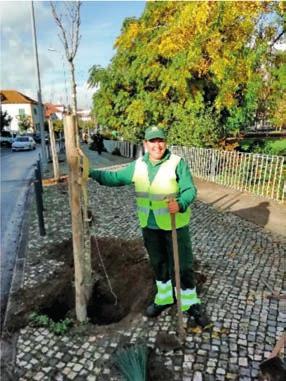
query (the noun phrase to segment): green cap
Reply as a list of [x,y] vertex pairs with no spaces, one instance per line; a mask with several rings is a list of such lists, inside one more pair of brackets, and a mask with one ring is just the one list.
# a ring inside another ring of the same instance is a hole
[[154,126],[146,129],[145,134],[145,140],[149,141],[150,140],[157,138],[166,139],[166,136],[164,130],[158,127]]

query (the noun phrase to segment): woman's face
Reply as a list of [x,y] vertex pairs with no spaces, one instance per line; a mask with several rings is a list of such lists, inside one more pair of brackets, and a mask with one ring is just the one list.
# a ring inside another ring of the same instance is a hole
[[156,161],[161,160],[166,150],[167,146],[167,145],[164,139],[159,138],[155,138],[148,141],[144,141],[144,146],[146,151],[147,150],[149,154],[149,158],[154,161]]

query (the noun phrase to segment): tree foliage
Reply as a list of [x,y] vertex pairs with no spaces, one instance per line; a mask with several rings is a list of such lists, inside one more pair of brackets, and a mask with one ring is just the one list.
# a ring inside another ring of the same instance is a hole
[[17,115],[16,117],[18,120],[18,125],[20,133],[25,133],[29,130],[33,129],[33,124],[32,119],[30,115]]
[[274,52],[274,46],[285,34],[285,2],[179,2],[148,2],[140,19],[129,18],[124,21],[121,33],[115,43],[117,51],[110,65],[105,69],[96,65],[90,69],[89,85],[101,87],[95,94],[93,100],[93,109],[99,124],[118,131],[125,139],[137,141],[142,138],[144,129],[153,124],[163,127],[168,133],[169,140],[174,144],[183,144],[208,147],[217,145],[221,138],[237,134],[251,124],[262,114],[273,121],[277,126],[285,116],[285,98],[280,79],[285,77],[285,54]]
[[64,128],[63,124],[63,120],[57,119],[58,120],[53,120],[53,128],[56,133],[61,132],[63,132]]
[[1,134],[2,132],[5,128],[5,127],[9,127],[12,120],[12,117],[7,113],[9,112],[5,111],[3,113],[2,109],[0,110],[1,116],[0,130]]
[[93,130],[95,127],[95,122],[91,120],[83,120],[79,118],[79,128],[83,131]]

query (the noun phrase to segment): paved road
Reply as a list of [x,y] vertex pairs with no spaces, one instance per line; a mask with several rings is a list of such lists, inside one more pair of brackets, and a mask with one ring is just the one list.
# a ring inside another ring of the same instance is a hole
[[34,151],[11,152],[11,149],[3,148],[1,151],[1,227],[0,231],[1,245],[1,314],[5,308],[6,301],[10,286],[13,270],[19,237],[21,224],[24,210],[24,205],[30,180],[33,172],[33,168],[40,151],[39,147]]

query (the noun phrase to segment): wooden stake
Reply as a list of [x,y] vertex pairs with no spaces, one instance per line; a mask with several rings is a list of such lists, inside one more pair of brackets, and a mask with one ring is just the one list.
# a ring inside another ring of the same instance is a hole
[[87,316],[87,298],[84,279],[84,263],[83,240],[84,236],[83,223],[83,218],[81,210],[80,195],[81,195],[79,181],[80,170],[79,165],[78,155],[76,147],[76,138],[75,129],[76,123],[74,115],[67,115],[64,121],[65,142],[67,159],[69,170],[69,189],[72,224],[73,250],[75,274],[75,293],[76,315],[77,319],[81,322],[86,320]]
[[49,133],[51,146],[52,158],[53,166],[54,178],[57,182],[59,180],[60,176],[59,168],[59,164],[58,157],[56,149],[55,135],[54,133],[52,120],[49,117],[48,125],[49,123]]
[[184,341],[185,337],[185,332],[183,324],[183,313],[181,307],[181,290],[180,273],[179,254],[178,247],[177,234],[176,227],[175,214],[171,214],[172,235],[173,253],[175,271],[176,291],[177,306],[178,324],[178,331],[181,341]]

